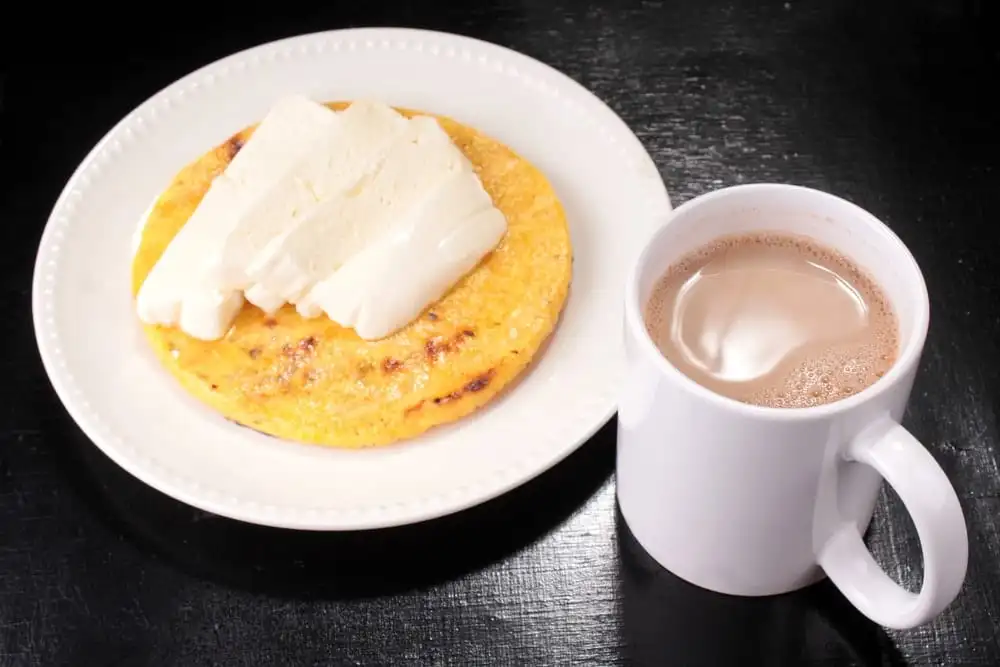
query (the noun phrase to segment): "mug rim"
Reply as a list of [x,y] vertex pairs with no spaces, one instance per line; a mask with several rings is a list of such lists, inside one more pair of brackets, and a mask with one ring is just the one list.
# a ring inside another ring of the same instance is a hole
[[[723,187],[692,198],[672,211],[668,216],[647,238],[639,255],[633,263],[626,288],[626,325],[636,332],[637,341],[643,355],[652,358],[652,362],[662,375],[678,383],[688,391],[723,408],[735,411],[749,417],[782,421],[800,421],[837,415],[875,399],[890,389],[920,359],[929,327],[929,297],[924,276],[910,250],[887,225],[871,213],[850,201],[827,192],[809,187],[790,184],[763,182]],[[821,199],[834,200],[838,205],[850,208],[868,223],[882,243],[893,248],[894,253],[909,265],[917,279],[911,287],[917,293],[916,320],[905,346],[888,372],[863,390],[844,399],[809,407],[779,407],[761,406],[742,402],[715,392],[701,385],[676,368],[658,349],[646,328],[639,296],[639,285],[653,247],[676,218],[707,202],[734,194],[765,191],[796,191]]]

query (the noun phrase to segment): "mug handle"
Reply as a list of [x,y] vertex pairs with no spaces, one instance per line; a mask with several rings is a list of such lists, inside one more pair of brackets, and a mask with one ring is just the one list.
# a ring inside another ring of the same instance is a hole
[[919,593],[911,593],[895,582],[880,568],[863,542],[861,532],[855,522],[846,522],[835,529],[833,535],[819,550],[818,561],[830,579],[853,605],[874,622],[893,629],[908,629],[929,621],[951,603],[958,594],[966,574],[968,555],[968,537],[964,516],[954,489],[943,471],[923,445],[901,425],[885,418],[862,432],[849,446],[844,458],[871,466],[893,487],[908,511],[916,528],[923,553],[923,582]]

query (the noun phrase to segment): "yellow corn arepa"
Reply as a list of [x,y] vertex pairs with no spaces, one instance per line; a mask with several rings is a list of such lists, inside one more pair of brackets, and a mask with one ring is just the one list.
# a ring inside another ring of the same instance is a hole
[[[502,144],[446,117],[434,116],[474,166],[486,190],[507,219],[509,229],[497,248],[443,297],[403,330],[379,341],[366,341],[323,316],[313,319],[303,318],[289,305],[271,318],[247,303],[226,336],[218,341],[200,341],[175,328],[143,325],[157,358],[188,392],[235,422],[283,439],[348,448],[387,444],[417,435],[434,426],[457,420],[487,403],[526,368],[554,328],[567,297],[572,268],[572,250],[564,211],[550,184],[536,168]],[[255,129],[250,126],[181,170],[151,209],[133,264],[132,289],[134,294],[180,228],[187,222],[214,178],[221,173]],[[328,103],[329,108],[343,110],[347,103]],[[410,117],[420,112],[399,110]]]

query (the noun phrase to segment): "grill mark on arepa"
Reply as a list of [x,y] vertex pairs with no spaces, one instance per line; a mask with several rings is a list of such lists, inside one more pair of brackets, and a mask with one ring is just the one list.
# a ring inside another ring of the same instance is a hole
[[437,405],[445,404],[459,399],[467,393],[473,393],[481,391],[487,387],[495,375],[495,369],[490,369],[474,378],[458,390],[445,395],[434,398],[433,403]]
[[226,142],[225,147],[227,151],[229,160],[232,161],[243,147],[245,142],[238,134],[233,136]]
[[467,384],[463,389],[467,392],[479,392],[487,387],[495,374],[495,369],[490,369],[490,370],[482,374]]
[[278,383],[287,384],[299,369],[305,369],[305,382],[309,384],[316,379],[308,367],[319,341],[313,336],[307,336],[296,344],[286,343],[281,347],[282,356],[285,360],[277,376]]
[[475,338],[475,331],[472,329],[463,329],[448,339],[438,336],[428,339],[425,343],[424,348],[425,354],[429,361],[434,361],[458,348],[467,338]]
[[402,361],[389,357],[383,359],[381,366],[383,373],[390,374],[403,367],[404,363]]

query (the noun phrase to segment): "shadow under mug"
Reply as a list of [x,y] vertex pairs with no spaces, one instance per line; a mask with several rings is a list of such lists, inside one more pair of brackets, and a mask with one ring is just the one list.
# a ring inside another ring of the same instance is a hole
[[[617,491],[622,515],[636,539],[661,566],[693,584],[722,593],[753,596],[779,594],[811,584],[826,575],[860,611],[874,621],[890,628],[909,628],[930,620],[954,600],[964,580],[969,553],[965,521],[953,487],[928,451],[900,424],[927,334],[930,307],[923,277],[909,250],[882,222],[853,204],[822,191],[782,184],[753,184],[718,190],[685,203],[657,230],[641,254],[626,287],[625,340],[628,375],[618,407]],[[683,375],[661,355],[646,330],[642,312],[656,281],[673,261],[720,236],[760,231],[805,235],[844,254],[866,270],[882,287],[894,307],[899,323],[899,356],[891,370],[864,391],[836,402],[808,408],[769,408],[745,404],[716,394]],[[924,573],[921,590],[914,594],[901,587],[880,569],[861,539],[873,513],[882,478],[893,487],[909,511],[922,544]]]

